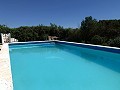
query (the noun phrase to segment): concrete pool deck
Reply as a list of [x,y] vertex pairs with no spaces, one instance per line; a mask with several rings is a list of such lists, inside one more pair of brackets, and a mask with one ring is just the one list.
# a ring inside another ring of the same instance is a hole
[[0,90],[13,90],[12,76],[11,70],[10,59],[9,52],[9,48],[7,43],[6,43],[1,46],[0,47],[1,47],[0,54]]

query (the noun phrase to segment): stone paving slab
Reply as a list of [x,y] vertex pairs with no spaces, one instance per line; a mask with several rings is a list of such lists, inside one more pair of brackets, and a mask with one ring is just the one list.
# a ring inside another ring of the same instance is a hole
[[9,48],[7,43],[6,43],[1,46],[0,47],[1,47],[0,54],[0,90],[13,90],[12,76],[11,71],[10,59],[9,54]]

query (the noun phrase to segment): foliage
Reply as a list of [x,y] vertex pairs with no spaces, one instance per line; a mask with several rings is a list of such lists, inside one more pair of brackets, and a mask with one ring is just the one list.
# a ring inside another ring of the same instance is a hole
[[90,41],[93,36],[93,34],[95,30],[97,25],[96,26],[97,22],[95,18],[94,20],[91,16],[87,17],[86,16],[85,21],[84,19],[81,23],[81,28],[82,32],[81,36],[82,34],[82,40],[83,40],[87,43]]
[[106,41],[105,40],[104,38],[99,36],[100,35],[94,35],[96,36],[92,37],[91,42],[93,44],[101,45],[102,44]]
[[108,41],[108,45],[116,47],[120,47],[120,37],[116,37],[115,39],[111,39]]
[[55,24],[52,23],[51,22],[49,26],[45,26],[41,24],[42,25],[34,26],[23,26],[16,28],[10,28],[5,25],[0,25],[0,33],[11,33],[11,36],[17,39],[21,42],[28,41],[35,41],[46,40],[48,36],[55,36],[59,37],[59,40],[62,40],[75,42],[96,44],[103,45],[107,45],[111,46],[120,47],[120,20],[100,20],[98,21],[90,16],[89,17],[85,17],[85,19],[81,22],[81,26],[78,28],[64,28]]

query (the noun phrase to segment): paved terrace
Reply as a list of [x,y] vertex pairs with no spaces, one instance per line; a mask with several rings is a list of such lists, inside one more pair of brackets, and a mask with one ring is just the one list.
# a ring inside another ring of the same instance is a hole
[[13,90],[12,78],[11,69],[10,63],[9,52],[8,44],[6,43],[7,44],[0,45],[0,50],[1,48],[0,53],[0,90]]

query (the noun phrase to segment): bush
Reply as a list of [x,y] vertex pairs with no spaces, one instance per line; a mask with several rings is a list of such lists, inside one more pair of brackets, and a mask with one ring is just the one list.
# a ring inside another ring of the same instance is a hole
[[115,47],[120,47],[120,37],[116,37],[115,39],[111,39],[108,41],[108,45]]
[[107,40],[103,37],[98,36],[100,35],[94,35],[96,36],[92,37],[91,42],[93,44],[95,44],[100,45],[102,44]]

